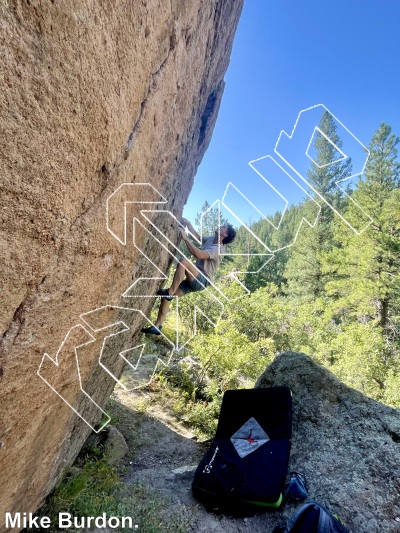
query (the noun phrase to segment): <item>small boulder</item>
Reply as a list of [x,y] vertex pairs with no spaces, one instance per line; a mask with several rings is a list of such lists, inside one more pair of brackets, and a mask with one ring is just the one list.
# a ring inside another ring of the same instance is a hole
[[317,364],[306,354],[287,352],[279,354],[257,381],[256,387],[265,387],[287,385],[291,389],[293,397],[293,433],[290,469],[303,473],[307,477],[309,488],[309,498],[318,501],[340,517],[344,524],[353,532],[367,533],[392,533],[399,530],[400,508],[400,411],[386,406],[343,384],[327,369]]

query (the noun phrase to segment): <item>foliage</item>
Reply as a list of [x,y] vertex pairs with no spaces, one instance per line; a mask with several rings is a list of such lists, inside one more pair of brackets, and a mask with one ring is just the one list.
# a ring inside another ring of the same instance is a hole
[[[338,162],[328,167],[324,165],[335,157],[335,149],[321,133],[314,138],[314,157],[320,167],[313,165],[308,174],[309,182],[356,227],[369,214],[374,220],[364,232],[357,234],[338,218],[327,205],[322,206],[319,220],[314,228],[303,224],[296,241],[296,233],[308,202],[289,208],[277,233],[272,226],[279,224],[282,214],[276,213],[267,220],[260,221],[252,225],[252,230],[262,241],[281,251],[261,269],[266,257],[254,255],[262,251],[261,244],[242,227],[238,229],[231,251],[239,254],[230,263],[222,262],[217,281],[227,296],[221,320],[215,329],[202,315],[198,315],[196,334],[190,344],[191,353],[202,364],[219,395],[226,389],[243,386],[246,379],[255,379],[276,354],[284,350],[303,351],[331,369],[345,383],[376,399],[400,407],[399,384],[400,355],[400,211],[399,164],[397,158],[398,139],[387,124],[382,124],[371,141],[370,156],[365,175],[359,179],[354,191],[346,196],[335,183],[351,174],[351,162]],[[182,322],[193,335],[193,309],[196,304],[217,317],[221,310],[207,291],[181,299],[179,313]],[[337,135],[335,125],[329,114],[324,114],[319,128],[340,148],[341,142]],[[232,282],[231,271],[250,289],[250,295],[241,299],[239,287]]]

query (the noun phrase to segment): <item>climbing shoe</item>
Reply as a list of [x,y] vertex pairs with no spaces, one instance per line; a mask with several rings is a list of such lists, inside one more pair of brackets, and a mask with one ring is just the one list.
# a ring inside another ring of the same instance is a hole
[[174,296],[169,295],[168,289],[159,289],[156,294],[164,298],[169,301],[172,301],[173,297]]
[[150,326],[152,327],[142,328],[141,331],[142,333],[149,334],[159,335],[161,334],[162,326],[158,326],[160,327],[158,328],[154,326]]

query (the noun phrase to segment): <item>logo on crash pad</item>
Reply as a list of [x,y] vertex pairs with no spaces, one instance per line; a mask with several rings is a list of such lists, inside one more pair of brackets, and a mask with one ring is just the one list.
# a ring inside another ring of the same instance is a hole
[[243,458],[256,450],[261,446],[270,440],[267,434],[252,416],[230,439],[240,457]]

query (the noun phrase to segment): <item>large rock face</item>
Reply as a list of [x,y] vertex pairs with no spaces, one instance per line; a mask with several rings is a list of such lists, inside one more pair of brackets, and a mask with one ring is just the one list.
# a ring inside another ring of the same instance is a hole
[[[98,421],[101,410],[80,391],[79,382],[96,403],[101,406],[116,382],[105,369],[112,367],[114,376],[121,371],[122,361],[117,352],[135,342],[135,335],[144,322],[141,313],[108,308],[91,330],[79,315],[109,304],[119,307],[134,307],[147,315],[152,299],[128,299],[121,296],[135,277],[153,275],[148,263],[132,244],[132,226],[128,223],[125,246],[106,229],[106,200],[123,184],[151,183],[169,202],[163,206],[179,217],[192,185],[194,175],[208,144],[214,126],[224,86],[223,81],[243,0],[170,0],[44,1],[2,2],[0,8],[1,92],[1,241],[0,380],[1,384],[0,461],[0,530],[4,532],[4,512],[34,512],[78,451],[91,429],[36,374],[44,352],[54,358],[64,339],[57,366],[48,359],[43,371],[56,391],[94,426]],[[110,220],[123,236],[123,201],[154,201],[155,192],[127,185],[119,191],[119,205],[110,210]],[[166,271],[170,258],[140,226],[136,226],[135,239],[153,262]],[[102,366],[97,361],[106,331],[92,332],[124,316],[130,325],[128,335],[107,343]],[[152,219],[175,242],[177,230],[159,214]],[[139,213],[133,204],[127,204],[127,221]],[[79,368],[78,375],[74,349],[78,344]],[[157,288],[153,281],[148,288],[150,294]]]
[[346,526],[354,533],[393,533],[400,530],[400,411],[383,405],[346,386],[326,369],[318,365],[307,355],[288,352],[278,356],[256,383],[258,387],[288,385],[292,391],[294,412],[292,449],[290,463],[291,470],[303,472],[308,480],[310,498],[323,504],[340,517]]

